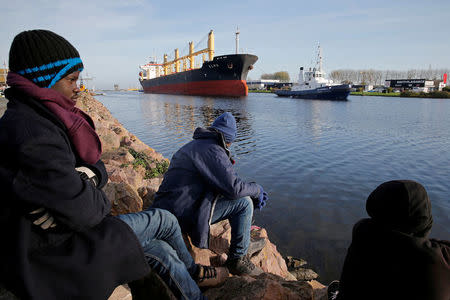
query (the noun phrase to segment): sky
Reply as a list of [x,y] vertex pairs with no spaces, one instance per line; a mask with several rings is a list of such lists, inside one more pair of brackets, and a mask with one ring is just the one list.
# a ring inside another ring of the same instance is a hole
[[92,0],[0,0],[0,64],[8,63],[9,49],[14,36],[24,30],[45,29],[53,31],[64,37],[78,49],[85,67],[83,76],[93,78],[87,85],[99,89],[113,89],[113,84],[119,84],[120,88],[140,88],[138,79],[139,67],[155,57],[161,62],[165,53],[172,57],[175,48],[179,48],[182,54],[187,54],[189,41],[196,43],[205,40],[196,50],[206,48],[206,36],[210,30],[214,30],[216,55],[235,53],[235,31],[239,28],[239,52],[256,54],[259,58],[247,77],[258,80],[262,74],[288,71],[292,81],[297,79],[300,66],[312,66],[319,42],[322,49],[324,70],[329,73],[333,70],[342,69],[406,70],[411,69],[450,68],[450,19],[448,15],[450,4],[449,0],[411,1],[359,0],[284,1],[248,0],[206,1]]

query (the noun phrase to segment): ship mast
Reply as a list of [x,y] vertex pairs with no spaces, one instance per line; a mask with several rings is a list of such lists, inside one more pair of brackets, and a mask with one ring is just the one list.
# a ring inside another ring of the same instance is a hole
[[239,32],[240,34],[238,27],[237,28],[235,35],[236,33],[236,54],[238,54],[239,44]]
[[320,44],[318,46],[318,56],[319,72],[323,73],[322,72],[322,56]]

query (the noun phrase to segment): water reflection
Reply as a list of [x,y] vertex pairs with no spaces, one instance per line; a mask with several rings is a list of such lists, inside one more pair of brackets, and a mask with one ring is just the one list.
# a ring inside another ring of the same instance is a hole
[[[231,104],[226,102],[233,101],[242,101],[238,99],[225,99],[206,97],[172,96],[166,95],[144,95],[142,96],[150,101],[141,101],[141,108],[143,120],[163,120],[164,131],[169,131],[169,136],[180,141],[180,144],[189,141],[196,127],[207,127],[211,125],[216,118],[225,112],[231,112],[236,119],[238,132],[234,145],[235,155],[243,155],[248,154],[255,150],[254,130],[251,125],[252,116],[241,106],[236,108]],[[228,105],[218,106],[218,102],[222,102]],[[245,104],[244,100],[239,104]],[[155,125],[152,121],[149,123]]]

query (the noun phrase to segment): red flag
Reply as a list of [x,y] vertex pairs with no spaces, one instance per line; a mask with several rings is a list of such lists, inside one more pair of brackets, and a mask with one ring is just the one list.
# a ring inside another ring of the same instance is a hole
[[447,83],[447,73],[444,73],[443,78],[443,82],[446,83]]

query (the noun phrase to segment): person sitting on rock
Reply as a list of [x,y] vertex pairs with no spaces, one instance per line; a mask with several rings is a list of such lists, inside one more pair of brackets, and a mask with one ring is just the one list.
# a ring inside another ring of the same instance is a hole
[[[332,299],[416,299],[439,300],[450,299],[450,241],[438,240],[428,238],[432,225],[431,203],[424,187],[415,181],[405,180],[397,180],[383,183],[374,190],[369,196],[366,203],[366,209],[370,217],[359,221],[354,225],[352,240],[345,259],[338,287],[333,293],[329,293]],[[337,287],[336,282],[332,286]]]
[[194,245],[200,248],[209,248],[209,233],[210,225],[226,219],[231,223],[231,241],[227,260],[225,264],[231,273],[237,275],[245,274],[254,275],[262,274],[262,270],[250,261],[247,254],[262,249],[265,243],[264,238],[251,243],[250,232],[254,208],[262,208],[268,199],[267,194],[260,185],[243,181],[237,175],[233,168],[233,161],[228,148],[235,139],[237,131],[235,119],[231,113],[225,112],[217,118],[209,128],[196,128],[192,140],[177,151],[173,156],[168,169],[156,194],[152,207],[157,207],[169,210],[178,218],[182,231],[189,235]]
[[0,121],[0,189],[2,193],[0,204],[0,235],[2,239],[0,250],[0,285],[23,299],[106,299],[118,285],[142,278],[153,269],[165,281],[177,299],[205,299],[196,283],[206,283],[217,276],[217,269],[195,264],[185,245],[177,219],[168,211],[156,209],[116,216],[110,216],[111,204],[102,190],[109,178],[101,159],[101,143],[91,118],[75,106],[78,91],[77,81],[83,66],[78,51],[64,38],[48,30],[31,30],[22,32],[15,37],[10,48],[7,97],[9,101],[7,109]]

